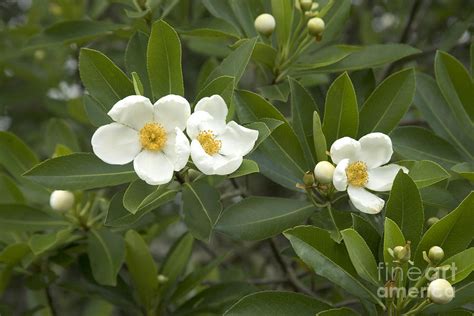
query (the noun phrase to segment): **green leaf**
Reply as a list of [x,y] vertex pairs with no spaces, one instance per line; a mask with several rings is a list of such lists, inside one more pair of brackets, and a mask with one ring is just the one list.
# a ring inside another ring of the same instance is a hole
[[370,249],[365,241],[362,237],[356,230],[350,228],[341,231],[342,236],[348,253],[351,261],[357,272],[360,277],[376,286],[380,286],[380,282],[378,279],[378,274],[377,265],[374,257]]
[[0,192],[2,192],[2,198],[0,202],[2,204],[23,204],[25,201],[23,194],[12,179],[5,175],[1,175],[0,173]]
[[84,110],[90,122],[93,126],[97,127],[108,124],[114,121],[107,114],[106,108],[91,96],[86,94],[85,94],[83,98]]
[[268,238],[278,234],[289,228],[301,223],[311,215],[315,210],[314,206],[306,201],[282,198],[266,197],[249,197],[225,209],[218,221],[215,229],[224,233],[235,239],[242,240],[260,240]]
[[144,95],[144,88],[139,76],[138,75],[136,72],[132,72],[132,77],[134,89],[136,95]]
[[258,165],[255,161],[248,159],[243,159],[243,161],[241,165],[236,171],[229,175],[228,174],[228,178],[233,178],[240,177],[254,173],[258,173],[259,169]]
[[311,297],[299,293],[279,291],[263,291],[261,292],[253,293],[246,296],[241,299],[228,310],[226,311],[225,316],[235,316],[256,315],[267,316],[265,315],[282,316],[292,315],[305,316],[313,316],[319,312],[331,308],[328,304]]
[[358,313],[351,309],[343,307],[344,308],[339,308],[331,309],[317,313],[316,316],[355,316],[359,315]]
[[49,159],[39,164],[24,174],[28,178],[51,189],[55,189],[74,190],[78,189],[83,190],[117,185],[130,182],[137,178],[131,164],[123,165],[109,165],[102,161],[91,153],[76,153],[70,155]]
[[166,283],[164,283],[160,289],[160,293],[165,293],[170,295],[173,293],[167,293],[174,287],[182,273],[184,272],[186,267],[189,262],[189,259],[192,253],[192,251],[194,240],[191,234],[186,233],[179,238],[167,253],[165,261],[160,271],[160,275],[164,276],[168,279]]
[[450,177],[449,173],[436,163],[431,161],[425,160],[419,161],[400,161],[397,163],[410,169],[408,174],[415,183],[418,188],[424,188],[432,185],[442,181]]
[[343,244],[339,244],[332,240],[328,231],[314,226],[299,226],[292,229],[285,231],[284,235],[290,242],[297,255],[302,261],[313,269],[315,273],[324,277],[353,295],[370,301],[383,306],[382,302],[373,292],[356,279],[356,272],[351,264],[346,248]]
[[156,304],[158,291],[157,268],[146,243],[138,233],[130,229],[125,236],[126,253],[125,258],[128,270],[135,288],[138,294],[141,303],[147,310],[151,310],[154,305]]
[[241,123],[245,124],[269,118],[283,122],[283,124],[279,125],[250,156],[251,159],[256,161],[260,169],[262,174],[281,185],[292,190],[296,190],[296,183],[301,182],[304,174],[309,167],[304,159],[304,155],[298,140],[294,132],[282,114],[271,104],[258,95],[248,91],[237,91],[234,96],[235,98],[236,110]]
[[401,230],[395,221],[386,216],[384,225],[383,256],[385,262],[390,264],[393,260],[393,258],[388,251],[389,248],[392,249],[398,246],[406,246],[406,241]]
[[379,44],[375,45],[362,46],[361,49],[351,54],[340,61],[327,66],[316,69],[319,72],[334,72],[358,70],[368,68],[375,68],[383,65],[388,64],[408,56],[420,53],[420,50],[404,44]]
[[420,111],[427,122],[434,131],[450,143],[465,157],[470,160],[474,160],[474,128],[468,126],[457,120],[455,111],[448,105],[443,96],[434,79],[425,74],[417,73],[416,79],[417,85],[414,103]]
[[34,234],[30,237],[29,244],[28,242],[30,248],[34,255],[38,256],[47,251],[60,246],[68,240],[72,235],[73,228],[69,227],[58,231],[51,232],[53,233]]
[[117,283],[116,279],[125,257],[125,244],[122,236],[107,229],[103,228],[99,230],[91,229],[88,235],[88,246],[87,250],[91,268],[94,278],[101,285],[115,286]]
[[289,82],[291,94],[291,102],[292,124],[294,130],[298,137],[309,166],[315,165],[316,161],[314,154],[315,152],[313,134],[313,119],[312,114],[318,109],[311,95],[299,82],[292,78],[289,78]]
[[67,44],[90,41],[98,37],[108,35],[126,26],[121,25],[103,21],[81,20],[70,20],[56,23],[53,25],[47,28],[40,34],[32,38],[28,45],[29,49],[31,47],[38,48],[52,45],[63,44]]
[[[429,305],[427,307],[423,312],[435,313],[438,315],[444,315],[440,313],[444,311],[446,316],[455,316],[453,310],[464,305],[472,303],[472,298],[474,295],[474,275],[470,276],[467,281],[468,282],[462,283],[457,285],[455,289],[455,296],[452,301],[446,304],[439,305],[432,303]],[[472,313],[468,314],[471,315]]]
[[450,143],[439,137],[430,131],[424,128],[409,126],[397,128],[390,134],[395,152],[404,158],[414,160],[431,160],[441,165],[446,168],[450,168],[463,160],[456,150],[452,147]]
[[239,35],[236,29],[230,24],[226,21],[221,19],[214,19],[203,19],[200,21],[196,21],[196,24],[193,24],[193,27],[189,27],[181,28],[177,29],[180,35],[195,37],[208,38],[220,38],[227,39],[235,41],[239,39]]
[[203,0],[202,3],[206,8],[212,15],[225,21],[229,23],[237,30],[242,33],[241,25],[235,16],[231,7],[230,2],[226,1],[218,0]]
[[287,46],[289,42],[291,34],[292,29],[293,17],[293,12],[294,4],[292,1],[282,0],[271,0],[271,5],[272,13],[275,18],[276,24],[277,26],[275,30],[278,43],[285,51],[289,50]]
[[147,53],[147,67],[153,98],[156,100],[163,96],[170,94],[184,95],[184,90],[181,60],[182,55],[181,48],[181,44],[177,33],[171,26],[162,20],[158,20],[153,25],[148,44]]
[[359,137],[372,132],[380,132],[388,134],[392,129],[396,127],[412,103],[415,91],[415,73],[413,69],[409,68],[393,74],[383,81],[372,93],[367,99],[361,109],[360,114],[360,122]]
[[359,116],[356,95],[351,81],[347,73],[343,72],[330,86],[326,96],[325,110],[322,128],[328,144],[332,144],[336,140],[345,136],[356,137],[359,124]]
[[247,124],[246,125],[245,127],[257,130],[259,133],[258,137],[255,143],[254,147],[251,152],[255,151],[256,147],[257,149],[261,143],[278,127],[283,124],[285,123],[282,121],[270,118],[262,118],[261,121],[258,121]]
[[98,51],[86,48],[82,48],[79,55],[79,71],[82,82],[90,95],[101,104],[106,111],[110,110],[115,103],[129,95],[133,95],[134,93],[133,85],[130,79],[106,56]]
[[461,203],[458,207],[428,229],[417,247],[414,259],[415,265],[419,267],[423,267],[427,264],[423,259],[422,252],[427,251],[433,246],[440,246],[444,251],[447,258],[465,249],[472,241],[474,236],[474,232],[471,227],[474,227],[474,192],[471,192]]
[[69,224],[60,217],[56,215],[48,213],[38,209],[35,209],[25,205],[13,204],[0,204],[0,227],[3,232],[23,232],[21,231],[32,232],[48,229],[63,228]]
[[61,144],[66,146],[75,152],[80,151],[80,147],[75,133],[67,123],[61,119],[53,118],[48,121],[46,128],[45,143],[46,150],[50,156],[53,154],[57,145]]
[[326,138],[323,132],[322,127],[321,121],[318,112],[315,111],[313,114],[313,138],[315,150],[317,161],[325,161],[328,159],[327,154],[327,145]]
[[474,162],[463,162],[465,163],[461,163],[457,164],[450,169],[463,177],[471,181],[474,181]]
[[15,177],[19,178],[24,172],[32,167],[38,163],[38,159],[35,153],[20,139],[12,133],[0,131],[0,146],[3,150],[0,150],[0,164],[11,174]]
[[123,199],[123,205],[130,213],[135,214],[140,211],[144,209],[151,210],[162,204],[163,199],[167,194],[169,190],[166,185],[152,186],[139,179],[137,179],[131,183],[125,192]]
[[216,94],[221,96],[229,107],[231,107],[227,116],[228,120],[233,114],[232,105],[232,101],[234,89],[234,78],[229,76],[222,76],[213,80],[202,89],[198,93],[195,99],[195,105],[200,100],[205,97],[209,97]]
[[[360,50],[361,48],[357,46],[343,45],[332,45],[330,46],[324,47],[318,50],[316,54],[309,54],[301,56],[298,60],[298,64],[295,65],[295,70],[299,70],[299,73],[312,72],[312,70],[334,64],[340,61],[351,54]],[[324,38],[326,35],[324,33]]]
[[4,247],[0,253],[0,262],[4,263],[8,265],[15,265],[19,263],[26,255],[30,253],[30,247],[25,243],[13,243]]
[[146,60],[149,37],[147,34],[138,31],[131,37],[126,48],[125,53],[125,64],[127,71],[127,73],[132,74],[133,72],[137,73],[143,85],[143,91],[142,95],[149,97],[151,97],[151,89],[146,65],[145,60]]
[[401,229],[406,240],[410,241],[413,247],[416,247],[421,238],[423,232],[424,220],[424,211],[420,193],[415,183],[410,176],[401,171],[399,171],[393,182],[393,186],[390,192],[390,196],[387,203],[385,216],[395,221]]
[[381,237],[379,233],[372,223],[371,223],[363,217],[355,213],[351,213],[352,219],[352,226],[364,239],[374,256],[377,256],[379,250],[379,246]]
[[279,101],[286,102],[290,93],[290,88],[287,80],[282,82],[278,84],[275,84],[259,87],[257,89],[260,93],[262,96],[271,101]]
[[212,187],[209,183],[203,180],[190,183],[185,183],[183,186],[183,205],[184,221],[188,228],[195,238],[206,241],[209,241],[216,222],[222,210],[222,206],[220,202],[220,196],[218,191]]
[[235,78],[234,84],[237,85],[241,78],[252,55],[254,48],[256,44],[256,38],[252,38],[241,42],[243,43],[232,52],[222,61],[220,65],[215,68],[210,74],[205,81],[203,85],[204,86],[208,85],[210,82],[219,77],[226,76],[230,76]]
[[447,271],[444,278],[450,282],[451,284],[455,284],[460,282],[469,276],[474,269],[474,247],[471,247],[452,256],[441,263],[440,266],[448,265],[453,268]]
[[474,113],[474,108],[472,105],[472,101],[474,98],[474,84],[469,73],[464,67],[462,63],[447,53],[441,51],[437,51],[435,59],[435,70],[436,80],[443,95],[459,122],[471,128],[473,127]]

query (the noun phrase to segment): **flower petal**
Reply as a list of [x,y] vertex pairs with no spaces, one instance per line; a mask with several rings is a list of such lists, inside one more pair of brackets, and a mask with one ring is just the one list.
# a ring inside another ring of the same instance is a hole
[[330,149],[330,153],[333,163],[338,164],[341,160],[349,158],[350,162],[356,161],[361,147],[359,142],[349,137],[344,137],[335,141],[332,145]]
[[347,189],[348,194],[351,201],[354,206],[360,211],[364,213],[371,214],[376,214],[380,212],[385,204],[384,200],[380,198],[361,187],[356,187],[349,185]]
[[177,127],[181,130],[185,130],[186,124],[191,112],[191,109],[188,101],[184,98],[180,96],[171,94],[161,98],[155,102],[154,107],[154,118],[156,122],[161,124],[168,132],[172,132]]
[[145,97],[137,95],[131,95],[117,102],[107,114],[115,121],[128,126],[136,130],[140,130],[146,123],[153,121],[153,107],[149,99]]
[[184,168],[189,159],[190,153],[190,144],[188,139],[180,129],[176,128],[174,133],[168,133],[168,139],[167,143],[164,148],[163,151],[169,160],[173,165],[175,171],[179,171]]
[[200,144],[196,139],[191,142],[191,156],[194,163],[199,170],[203,173],[207,175],[226,175],[232,173],[238,169],[242,163],[243,159],[242,156],[227,156],[218,154],[211,156],[206,153]]
[[226,126],[225,121],[221,120],[217,120],[208,113],[203,111],[197,111],[192,114],[187,121],[186,131],[188,135],[191,139],[195,139],[201,131],[210,130],[216,135],[221,134],[225,130]]
[[253,148],[258,137],[258,131],[244,127],[240,125],[233,121],[230,121],[227,125],[223,133],[218,136],[218,139],[221,140],[222,144],[220,151],[221,154],[226,155],[232,155],[243,156],[249,153]]
[[347,187],[348,183],[346,172],[346,170],[351,160],[347,159],[342,159],[337,165],[334,171],[333,176],[333,184],[337,191],[345,191]]
[[103,161],[109,164],[122,165],[129,163],[139,154],[141,147],[139,140],[138,132],[130,127],[117,123],[111,123],[106,125],[99,127],[93,135],[91,141],[94,154]]
[[396,176],[400,169],[402,169],[404,173],[408,173],[408,169],[402,166],[395,164],[390,164],[385,166],[369,169],[368,172],[369,177],[366,186],[370,190],[382,192],[383,191],[387,191],[391,190],[394,180]]
[[393,153],[392,144],[390,137],[382,133],[376,133],[368,134],[359,139],[361,147],[359,154],[359,160],[364,161],[369,169],[373,168],[378,167],[389,162]]
[[210,97],[205,97],[198,101],[194,109],[195,112],[199,111],[203,111],[207,112],[216,119],[225,121],[228,113],[228,109],[226,103],[220,95],[213,95]]
[[162,151],[154,151],[144,150],[135,158],[134,163],[134,168],[139,178],[140,178],[150,185],[156,185],[165,184],[171,181],[173,174],[174,169],[173,165]]

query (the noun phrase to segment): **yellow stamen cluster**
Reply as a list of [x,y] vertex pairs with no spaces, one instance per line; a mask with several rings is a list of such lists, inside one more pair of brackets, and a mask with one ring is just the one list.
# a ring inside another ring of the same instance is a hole
[[142,147],[148,150],[154,151],[158,151],[162,149],[165,145],[167,140],[167,136],[166,132],[164,128],[161,124],[155,123],[147,123],[140,131],[140,140]]
[[212,131],[208,130],[204,131],[202,131],[198,134],[197,139],[206,153],[211,156],[219,152],[222,144],[220,140],[216,140],[214,135]]
[[346,173],[348,181],[348,183],[354,186],[358,187],[362,187],[366,185],[368,181],[368,176],[367,167],[365,163],[361,161],[357,161],[350,164],[349,165],[346,169]]

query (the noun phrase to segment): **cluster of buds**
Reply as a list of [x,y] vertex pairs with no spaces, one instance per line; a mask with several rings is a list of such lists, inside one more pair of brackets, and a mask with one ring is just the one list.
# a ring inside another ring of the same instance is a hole
[[269,37],[273,32],[275,30],[276,24],[275,18],[270,14],[266,13],[260,15],[255,19],[254,24],[256,31],[266,37]]
[[316,165],[313,172],[309,171],[304,174],[303,178],[304,188],[308,188],[313,187],[315,183],[320,184],[326,186],[332,183],[333,176],[335,168],[333,164],[328,161],[319,161]]
[[399,264],[408,263],[413,264],[411,260],[410,261],[411,255],[411,242],[409,241],[408,240],[405,246],[397,246],[392,249],[390,248],[387,249],[389,253],[392,257],[396,263],[401,263]]

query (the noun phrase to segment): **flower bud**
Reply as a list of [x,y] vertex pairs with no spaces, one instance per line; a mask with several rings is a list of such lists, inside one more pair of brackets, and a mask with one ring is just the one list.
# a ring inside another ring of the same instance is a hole
[[310,187],[313,186],[314,182],[314,177],[312,173],[308,171],[308,172],[305,173],[303,177],[303,182],[306,187]]
[[165,276],[161,274],[160,273],[157,277],[158,283],[163,284],[168,282],[169,281],[168,277]]
[[393,248],[393,255],[392,255],[397,262],[404,263],[409,261],[411,256],[411,249],[409,240],[405,246],[397,246]]
[[440,219],[436,217],[430,217],[426,222],[427,226],[430,227],[439,221]]
[[313,1],[311,0],[300,0],[299,3],[300,1],[300,6],[301,8],[304,12],[307,11],[311,10],[313,5]]
[[275,28],[276,24],[274,17],[270,14],[265,13],[260,15],[255,19],[254,26],[255,24],[255,29],[261,34],[265,36],[270,36],[273,32]]
[[325,21],[318,17],[313,17],[315,18],[312,18],[308,21],[307,26],[309,34],[316,37],[321,35],[323,32],[325,28]]
[[328,184],[332,182],[334,172],[335,168],[334,165],[327,161],[321,161],[319,162],[318,162],[314,169],[314,175],[316,180],[320,183],[324,184]]
[[428,258],[429,258],[431,262],[435,264],[440,262],[444,257],[444,252],[442,248],[438,246],[434,246],[430,248],[428,254]]
[[50,205],[53,210],[60,211],[66,211],[72,208],[74,204],[75,200],[74,194],[72,192],[60,190],[55,190],[57,191],[53,191],[50,197]]
[[450,302],[454,297],[454,289],[448,281],[444,279],[438,279],[431,282],[428,287],[427,293],[428,297],[433,303],[438,304],[446,304]]

